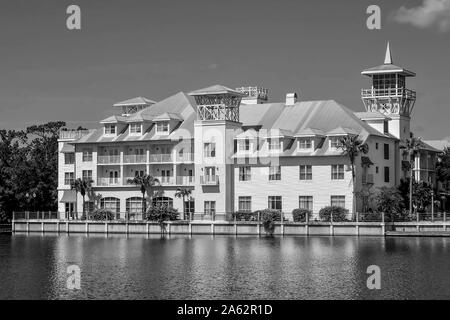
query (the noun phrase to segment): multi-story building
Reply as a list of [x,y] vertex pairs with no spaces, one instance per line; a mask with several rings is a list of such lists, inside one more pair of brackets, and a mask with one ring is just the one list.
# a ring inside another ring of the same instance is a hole
[[[228,213],[236,211],[252,211],[268,208],[285,211],[287,219],[294,208],[307,208],[315,212],[328,205],[342,206],[351,211],[364,209],[364,197],[382,186],[395,186],[408,173],[402,163],[408,159],[399,147],[410,135],[410,116],[415,100],[415,92],[406,88],[406,77],[415,76],[411,71],[393,65],[388,46],[384,65],[362,71],[372,79],[372,88],[361,90],[366,112],[355,112],[333,100],[321,101],[304,101],[295,93],[287,93],[285,101],[277,103],[268,102],[268,89],[256,87],[231,89],[221,85],[216,85],[185,94],[181,92],[157,102],[141,97],[114,104],[122,112],[100,121],[101,128],[85,131],[61,131],[59,143],[59,212],[81,211],[82,201],[69,186],[76,177],[93,180],[92,194],[88,195],[87,208],[91,209],[96,206],[109,209],[120,215],[142,212],[142,196],[138,187],[128,181],[135,176],[148,173],[160,181],[152,198],[154,203],[167,203],[178,209],[194,215],[195,219],[228,219]],[[353,182],[350,160],[338,147],[339,138],[355,134],[369,146],[369,153],[358,156],[355,163],[355,178]],[[435,149],[425,144],[416,162],[416,179],[433,180]],[[192,194],[183,207],[182,199],[174,196],[178,187],[192,189]]]

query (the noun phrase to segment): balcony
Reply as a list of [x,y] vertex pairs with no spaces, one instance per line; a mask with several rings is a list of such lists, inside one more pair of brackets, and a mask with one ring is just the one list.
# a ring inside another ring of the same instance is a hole
[[176,162],[178,163],[182,163],[193,162],[194,160],[194,154],[192,153],[185,153],[181,154],[177,154],[176,158]]
[[150,160],[149,158],[150,163],[168,163],[172,162],[172,154],[150,154]]
[[408,89],[402,88],[395,88],[377,89],[374,88],[370,89],[363,89],[361,90],[361,94],[362,98],[382,98],[397,97],[401,97],[409,99],[415,99],[416,97],[416,92]]
[[200,176],[200,183],[203,185],[218,185],[219,183],[219,176],[217,175],[203,175],[205,176]]
[[97,181],[97,186],[121,186],[121,179],[119,178],[98,178]]
[[89,130],[60,130],[59,133],[59,139],[66,140],[75,140],[79,139],[83,136],[89,133]]
[[373,174],[367,174],[362,176],[362,183],[366,185],[370,184],[374,184],[374,178]]
[[147,162],[147,158],[146,155],[124,155],[123,162],[126,164],[146,163]]
[[194,176],[177,176],[176,179],[176,185],[185,186],[193,185],[194,183]]
[[120,156],[118,155],[114,155],[112,156],[108,155],[106,156],[98,156],[97,160],[98,162],[98,164],[119,164],[120,162]]

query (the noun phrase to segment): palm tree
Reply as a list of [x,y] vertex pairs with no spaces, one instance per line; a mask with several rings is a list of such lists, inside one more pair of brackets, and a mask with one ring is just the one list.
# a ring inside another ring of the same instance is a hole
[[[142,194],[142,206],[143,214],[145,214],[146,210],[146,205],[145,192],[146,194],[146,191],[150,198],[150,200],[152,200],[151,198],[153,194],[153,192],[152,188],[158,185],[159,185],[160,181],[156,178],[150,175],[146,174],[145,174],[141,176],[139,175],[137,176],[132,179],[128,179],[128,183],[130,183],[139,186]],[[152,203],[152,201],[149,202]]]
[[[85,197],[86,193],[90,191],[92,186],[92,180],[90,180],[78,178],[74,181],[73,181],[71,185],[71,189],[75,190],[76,194],[76,198],[77,198],[77,194],[80,193],[83,199],[82,217],[83,216],[85,216]],[[78,208],[76,208],[76,214],[78,220]]]
[[337,148],[342,150],[342,154],[348,157],[351,164],[352,173],[353,193],[353,205],[352,203],[353,214],[355,211],[355,170],[354,166],[356,158],[362,153],[367,154],[369,149],[367,143],[365,143],[356,135],[349,135],[340,139]]
[[[408,155],[409,167],[409,171],[410,175],[409,182],[409,203],[410,215],[412,215],[412,206],[413,200],[412,202],[413,192],[413,171],[414,161],[415,161],[413,157],[419,150],[421,145],[421,139],[419,138],[415,138],[411,133],[411,137],[412,138],[406,139],[404,144],[399,147],[403,149],[404,149],[404,154]],[[417,212],[417,220],[419,220],[419,217]]]
[[187,188],[177,188],[177,190],[175,194],[175,197],[184,199],[183,200],[183,217],[184,221],[186,219],[185,210],[185,201],[186,197],[188,197],[192,194],[192,190]]

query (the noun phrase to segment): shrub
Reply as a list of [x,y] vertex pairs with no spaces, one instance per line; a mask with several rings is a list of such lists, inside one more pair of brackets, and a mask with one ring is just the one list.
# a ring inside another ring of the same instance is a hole
[[248,221],[256,221],[258,220],[258,216],[257,212],[238,211],[233,213],[233,220],[234,218],[238,221],[243,221],[241,220]]
[[98,221],[100,221],[113,220],[115,215],[114,214],[114,213],[106,209],[98,209],[94,211],[88,216],[93,220]]
[[345,221],[348,210],[344,208],[337,206],[329,206],[322,208],[319,212],[319,216],[322,221],[326,222],[330,222],[331,220],[331,214],[333,217],[333,222],[338,222]]
[[170,206],[161,204],[162,205],[156,205],[149,207],[145,216],[146,220],[162,223],[166,221],[169,221],[178,220],[179,214],[178,210],[177,210]]
[[0,214],[0,223],[7,223],[9,219],[8,218],[8,217],[5,212],[1,211]]
[[256,211],[255,214],[260,214],[260,218],[262,222],[265,232],[271,236],[273,235],[275,227],[275,221],[281,221],[281,212],[277,210],[267,209],[264,210]]
[[382,213],[374,212],[370,212],[366,213],[360,213],[358,218],[359,222],[380,222],[382,219]]
[[306,218],[308,215],[308,219],[312,213],[311,210],[307,209],[303,209],[297,208],[299,209],[295,209],[292,211],[293,221],[296,222],[306,222]]

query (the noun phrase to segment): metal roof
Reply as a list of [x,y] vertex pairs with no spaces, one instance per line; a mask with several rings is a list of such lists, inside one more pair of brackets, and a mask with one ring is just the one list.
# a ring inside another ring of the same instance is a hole
[[144,97],[137,97],[135,98],[134,98],[119,102],[114,104],[113,106],[116,107],[129,106],[148,105],[155,104],[156,102],[152,100],[148,99]]
[[190,96],[209,95],[226,94],[230,94],[238,96],[247,96],[241,92],[235,90],[222,85],[214,85],[209,87],[193,91],[189,93]]

